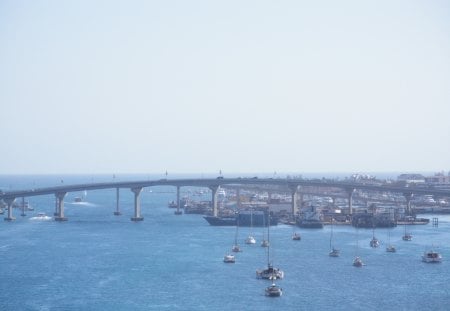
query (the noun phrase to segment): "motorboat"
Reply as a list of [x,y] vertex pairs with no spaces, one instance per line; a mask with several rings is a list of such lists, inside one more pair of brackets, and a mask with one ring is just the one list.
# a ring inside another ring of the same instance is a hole
[[269,245],[269,241],[264,239],[261,243],[261,247],[268,247]]
[[357,256],[354,260],[353,262],[353,266],[358,267],[362,267],[364,265],[360,257]]
[[373,237],[370,242],[370,246],[374,248],[375,248],[379,247],[380,244],[378,239],[375,237]]
[[292,236],[292,240],[298,240],[296,241],[301,240],[301,237],[299,233],[295,232],[294,232]]
[[386,247],[386,252],[396,252],[396,250],[395,246],[391,245],[390,245]]
[[245,241],[246,244],[255,244],[256,242],[255,238],[254,237],[250,235],[250,237],[249,235]]
[[235,263],[235,256],[231,254],[227,254],[226,256],[225,254],[223,261],[226,263]]
[[265,295],[269,297],[278,297],[282,296],[282,288],[278,286],[274,283],[272,283],[271,286],[267,287],[266,287],[265,291]]
[[39,213],[35,216],[30,218],[30,220],[50,220],[53,218],[49,216],[48,216],[44,213]]
[[340,253],[340,250],[339,249],[331,248],[333,249],[329,252],[329,256],[332,257],[339,257]]
[[428,263],[439,263],[442,261],[442,257],[441,254],[433,250],[429,250],[431,251],[424,252],[424,253],[422,256],[422,261]]

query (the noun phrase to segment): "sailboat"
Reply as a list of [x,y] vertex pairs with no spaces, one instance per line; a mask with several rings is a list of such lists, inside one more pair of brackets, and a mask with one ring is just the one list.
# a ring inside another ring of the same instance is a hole
[[[261,243],[261,247],[269,247],[269,241],[265,239],[265,218],[263,214],[263,239]],[[270,225],[269,223],[268,225]]]
[[375,248],[379,247],[380,244],[378,239],[376,238],[374,234],[375,230],[375,209],[373,210],[372,221],[372,229],[373,234],[372,238],[370,242],[370,246],[373,248]]
[[227,254],[226,256],[225,254],[223,261],[226,263],[235,263],[235,256],[232,254]]
[[[267,248],[267,260],[268,264],[266,269],[257,270],[256,273],[256,277],[262,279],[267,279],[272,280],[281,279],[284,277],[284,273],[281,269],[273,267],[273,265],[270,260],[270,238],[269,234],[270,230],[270,226],[268,226],[267,237],[268,237],[269,245]],[[270,215],[269,217],[269,224],[270,222]]]
[[293,240],[297,240],[297,241],[301,240],[301,235],[299,233],[295,232],[293,232],[292,239]]
[[332,243],[333,237],[333,218],[331,218],[331,226],[330,243],[330,249],[329,256],[332,257],[339,257],[340,253],[340,250],[335,248],[334,247]]
[[396,250],[395,246],[391,245],[390,238],[391,233],[391,229],[389,227],[388,229],[388,246],[386,248],[386,252],[396,252]]
[[256,240],[253,236],[253,211],[252,209],[250,214],[251,220],[250,225],[251,231],[251,233],[250,234],[245,241],[246,244],[256,244]]
[[380,244],[378,239],[375,237],[374,232],[374,227],[373,229],[373,236],[370,242],[370,246],[374,248],[380,247],[379,246]]
[[236,224],[235,238],[233,247],[232,248],[232,252],[240,252],[242,251],[239,245],[238,244],[237,240],[238,236],[239,221],[239,217],[237,217]]
[[356,252],[356,256],[353,262],[353,266],[358,267],[362,267],[364,264],[360,257],[358,255],[359,246],[358,233],[358,226],[356,230],[357,231],[356,236],[357,234]]
[[402,237],[403,240],[406,241],[410,241],[412,240],[412,236],[411,234],[407,232],[406,227],[406,219],[403,221],[405,221],[404,224],[404,235]]

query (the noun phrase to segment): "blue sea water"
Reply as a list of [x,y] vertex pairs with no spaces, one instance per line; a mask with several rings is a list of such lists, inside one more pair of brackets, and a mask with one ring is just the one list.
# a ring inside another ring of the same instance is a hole
[[[277,282],[284,290],[282,298],[269,298],[264,296],[264,289],[271,282],[256,279],[255,271],[267,265],[265,249],[258,245],[264,235],[262,228],[240,228],[239,235],[243,252],[236,254],[236,264],[226,264],[221,261],[233,244],[235,227],[212,227],[199,215],[173,215],[173,209],[167,208],[167,202],[175,199],[175,187],[155,187],[145,189],[142,194],[142,212],[145,221],[135,223],[130,221],[133,211],[133,197],[131,191],[122,188],[120,200],[122,216],[114,216],[115,204],[115,190],[88,191],[85,202],[78,204],[73,203],[73,198],[84,193],[69,193],[64,203],[68,222],[34,221],[29,219],[40,211],[52,215],[54,208],[54,196],[34,197],[27,199],[35,209],[22,218],[18,209],[14,210],[15,222],[0,222],[0,310],[426,310],[450,310],[450,273],[450,216],[439,215],[439,226],[417,225],[409,228],[414,237],[411,242],[402,242],[403,226],[391,229],[391,243],[397,246],[397,253],[386,253],[387,230],[377,229],[374,234],[383,242],[379,249],[368,247],[373,231],[345,226],[334,226],[335,245],[342,250],[339,258],[328,257],[330,227],[319,230],[295,229],[302,234],[302,241],[292,241],[292,227],[285,225],[271,227],[271,252],[275,265],[285,270],[285,278]],[[3,190],[37,187],[61,183],[55,176],[1,176],[0,181]],[[444,258],[442,264],[428,264],[421,262],[421,254],[433,246],[438,248]],[[64,183],[79,183],[88,180],[97,181],[105,177],[73,176],[64,178]],[[366,264],[363,268],[354,268],[351,263],[357,252]],[[243,241],[252,230],[258,241],[256,245],[246,246]],[[190,188],[181,188],[185,193]]]

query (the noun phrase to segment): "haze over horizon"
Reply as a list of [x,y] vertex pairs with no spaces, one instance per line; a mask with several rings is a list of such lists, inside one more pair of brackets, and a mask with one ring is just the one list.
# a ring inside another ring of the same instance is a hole
[[1,110],[0,135],[2,150],[0,174],[92,174],[149,173],[153,174],[212,173],[293,172],[303,173],[322,172],[434,172],[450,170],[450,1],[316,1],[312,3],[300,1],[188,1],[6,1],[0,1],[0,106]]

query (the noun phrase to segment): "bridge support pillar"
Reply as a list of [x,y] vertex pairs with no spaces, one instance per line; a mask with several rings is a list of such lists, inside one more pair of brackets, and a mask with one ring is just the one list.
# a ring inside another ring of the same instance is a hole
[[22,197],[22,211],[21,216],[23,216],[21,217],[26,216],[25,211],[25,197]]
[[303,196],[304,196],[303,192],[298,192],[298,201],[299,205],[298,207],[299,209],[303,208]]
[[177,186],[177,196],[176,200],[177,204],[177,210],[173,213],[176,215],[180,215],[183,213],[180,210],[180,186]]
[[136,188],[132,188],[131,190],[134,194],[134,217],[131,218],[132,221],[143,221],[144,218],[141,216],[140,197],[141,192],[143,188],[142,187],[138,187]]
[[217,217],[218,215],[217,197],[217,191],[219,188],[219,186],[209,186],[209,190],[210,188],[212,192],[212,200],[213,216]]
[[118,188],[116,188],[116,212],[115,210],[114,215],[119,216],[121,215],[121,213],[119,209],[119,201],[120,189]]
[[413,196],[413,193],[409,192],[407,193],[403,193],[404,196],[406,200],[406,215],[412,215],[411,200]]
[[58,192],[60,193],[56,193],[55,195],[57,199],[57,214],[55,217],[55,221],[65,221],[69,220],[64,216],[64,198],[66,194],[66,192]]
[[355,190],[354,188],[348,188],[346,189],[348,196],[348,203],[349,215],[352,215],[353,214],[352,199],[353,194]]
[[298,213],[297,199],[298,193],[298,185],[294,185],[296,186],[290,186],[291,192],[291,212],[295,220]]
[[6,205],[7,203],[8,212],[7,217],[4,218],[5,221],[11,221],[15,220],[15,216],[14,218],[12,212],[13,206],[13,204],[15,200],[15,198],[7,198],[9,199],[5,199]]
[[56,195],[55,196],[55,207],[54,216],[58,216],[59,215],[58,208],[59,207],[58,204],[58,199]]

